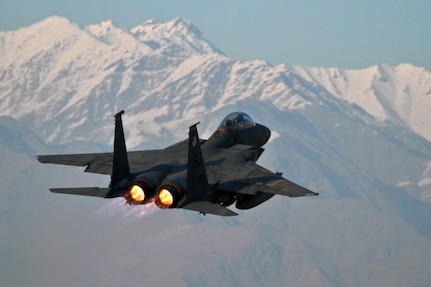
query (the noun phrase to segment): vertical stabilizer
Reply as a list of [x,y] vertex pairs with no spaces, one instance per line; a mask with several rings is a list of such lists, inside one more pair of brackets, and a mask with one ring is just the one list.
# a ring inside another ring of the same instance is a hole
[[187,196],[189,200],[193,200],[206,199],[207,193],[209,189],[208,186],[208,181],[205,167],[201,149],[200,145],[200,141],[197,130],[197,123],[189,128],[188,155],[187,183]]
[[112,188],[122,180],[130,175],[129,165],[126,147],[123,127],[122,120],[122,114],[124,114],[124,110],[114,115],[115,121],[115,130],[114,143],[113,162],[111,180],[111,184]]
[[208,201],[209,185],[205,166],[200,144],[200,141],[197,130],[197,123],[189,128],[188,153],[187,182],[187,188],[186,199],[180,207],[191,210],[197,211],[203,214],[213,214],[223,216],[233,216],[238,214],[217,203],[212,203]]

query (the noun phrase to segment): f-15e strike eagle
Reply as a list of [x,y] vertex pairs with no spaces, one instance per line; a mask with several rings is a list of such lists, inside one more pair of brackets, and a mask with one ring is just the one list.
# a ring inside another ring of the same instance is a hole
[[255,163],[264,150],[262,146],[269,140],[271,133],[267,127],[254,122],[250,116],[242,112],[235,112],[226,116],[212,136],[207,140],[198,139],[197,123],[189,127],[189,138],[161,150],[148,150],[127,152],[122,121],[123,110],[115,115],[114,153],[100,153],[53,155],[38,155],[37,159],[42,163],[48,163],[78,166],[86,166],[85,172],[111,175],[111,181],[108,188],[91,187],[77,188],[54,188],[49,190],[55,193],[60,193],[92,196],[106,198],[124,197],[129,204],[146,204],[153,203],[160,208],[182,208],[199,212],[224,216],[238,215],[227,207],[235,203],[236,209],[250,209],[264,202],[277,194],[293,197],[319,195],[282,177],[280,173],[273,173]]

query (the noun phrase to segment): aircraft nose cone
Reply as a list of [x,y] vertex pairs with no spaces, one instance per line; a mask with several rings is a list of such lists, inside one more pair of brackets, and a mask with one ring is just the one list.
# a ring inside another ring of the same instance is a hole
[[263,146],[269,140],[271,136],[271,132],[270,129],[265,126],[258,124],[257,123],[259,138],[259,146]]
[[265,129],[264,136],[264,144],[269,140],[271,136],[271,132],[270,129],[264,126],[264,131]]

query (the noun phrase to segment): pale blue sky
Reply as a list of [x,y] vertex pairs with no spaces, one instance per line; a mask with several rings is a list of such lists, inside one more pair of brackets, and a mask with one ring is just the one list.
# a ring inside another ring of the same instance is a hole
[[283,63],[311,66],[337,67],[351,69],[364,68],[375,64],[386,63],[393,65],[406,62],[431,69],[431,0],[364,0],[360,1],[334,0],[319,1],[313,0],[281,0],[249,1],[221,0],[216,1],[194,0],[171,1],[165,0],[150,1],[112,0],[101,1],[89,0],[60,1],[56,0],[0,0],[0,31],[12,30],[32,24],[52,15],[58,15],[66,17],[82,26],[99,23],[104,20],[112,20],[120,27],[129,28],[140,24],[151,17],[167,21],[179,16],[189,19],[195,26],[208,36],[215,45],[229,56],[236,59],[264,59],[274,64]]

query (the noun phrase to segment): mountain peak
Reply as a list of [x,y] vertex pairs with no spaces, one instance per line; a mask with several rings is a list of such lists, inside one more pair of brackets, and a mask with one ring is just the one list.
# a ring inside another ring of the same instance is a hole
[[108,21],[104,21],[99,24],[95,24],[85,27],[86,30],[90,32],[96,36],[101,33],[106,33],[114,29],[121,29],[114,24],[112,20],[106,20]]
[[[73,45],[84,34],[81,27],[77,24],[72,22],[65,17],[57,16],[52,16],[30,26],[9,32],[3,47],[0,47],[2,49],[2,53],[0,53],[0,62],[8,64],[19,61],[26,61],[27,58],[34,57],[34,60],[42,58],[45,53],[51,49],[64,50],[66,45],[67,46]],[[43,67],[39,66],[39,70]]]
[[188,19],[180,17],[177,17],[172,20],[167,22],[163,22],[155,18],[153,18],[149,19],[142,24],[135,27],[131,29],[132,33],[141,33],[149,31],[147,30],[163,29],[167,31],[177,30],[184,29],[184,28],[188,29],[192,27],[194,30],[198,31]]
[[57,16],[51,16],[39,22],[34,24],[27,28],[36,29],[51,29],[55,28],[57,30],[61,30],[66,28],[70,26],[79,27],[76,23],[71,22],[70,20],[65,17],[55,15]]
[[203,33],[199,30],[187,19],[181,17],[177,17],[172,20],[167,22],[162,22],[156,19],[150,19],[142,24],[131,29],[130,32],[141,41],[145,43],[149,43],[153,46],[169,46],[175,45],[184,49],[188,50],[189,54],[198,53],[204,54],[207,53],[215,53],[224,54],[220,50],[215,47]]
[[394,70],[399,72],[403,71],[406,74],[414,74],[415,76],[419,74],[423,74],[425,76],[429,78],[431,78],[431,71],[430,71],[423,67],[419,67],[409,63],[402,63],[394,67]]
[[151,18],[147,20],[142,24],[139,26],[152,26],[157,25],[163,22],[161,22],[161,21],[155,18]]
[[84,28],[85,30],[102,42],[111,46],[121,47],[130,52],[149,53],[153,50],[149,46],[142,42],[131,34],[130,31],[123,29],[119,27],[111,20],[107,20],[100,23],[101,24],[90,25]]
[[98,25],[102,27],[108,27],[106,28],[113,27],[117,27],[117,25],[111,20],[105,20],[107,21],[103,21]]
[[186,27],[184,28],[194,27],[191,22],[187,19],[182,17],[177,17],[167,23],[171,23],[173,26],[180,27]]

